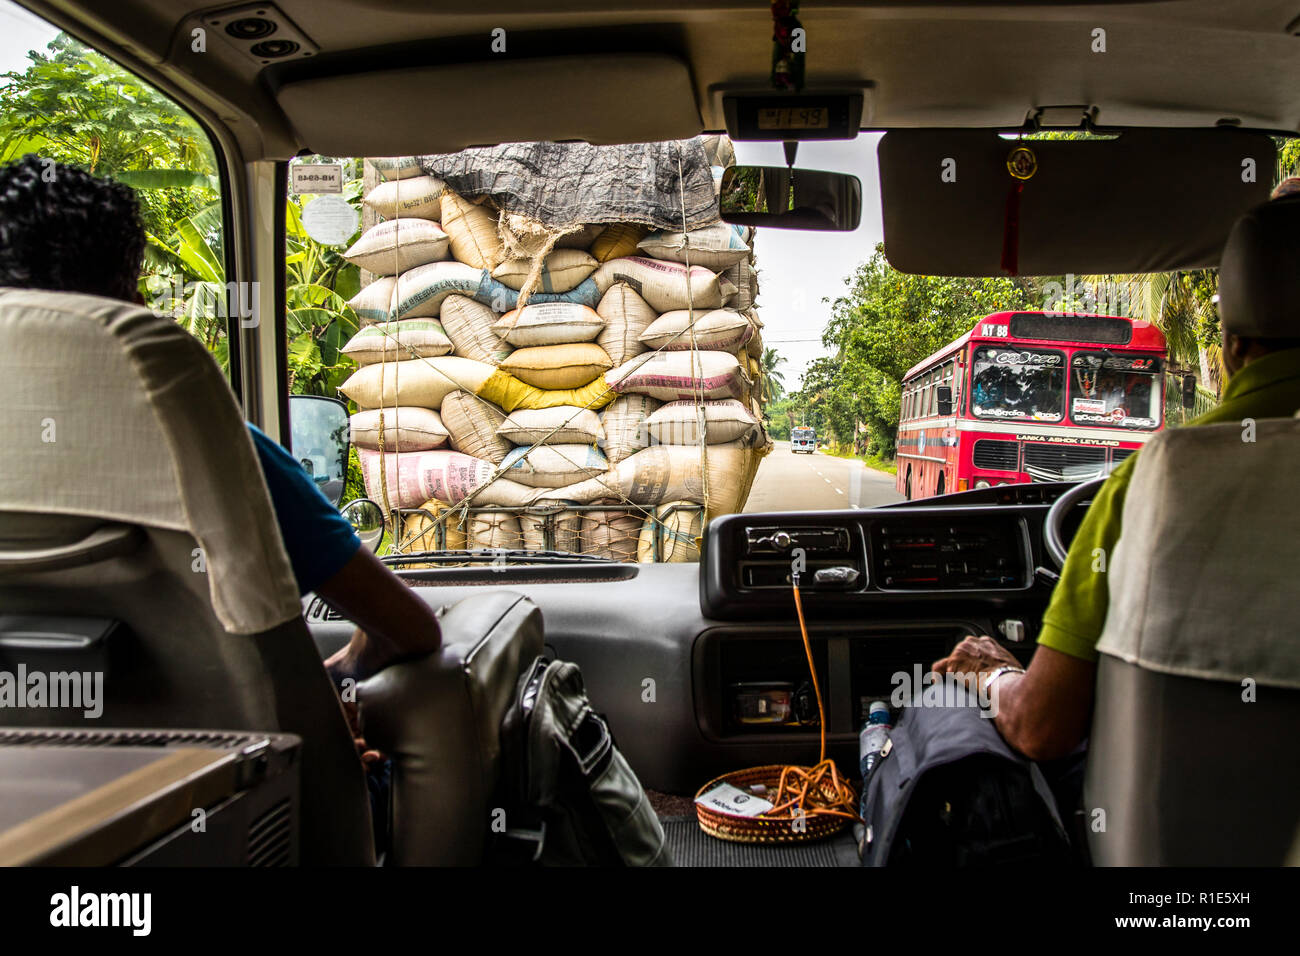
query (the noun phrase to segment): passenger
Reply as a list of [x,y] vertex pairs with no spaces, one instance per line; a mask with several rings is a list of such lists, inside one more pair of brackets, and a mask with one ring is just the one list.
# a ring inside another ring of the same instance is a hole
[[[313,590],[358,626],[348,644],[324,663],[337,685],[347,678],[362,680],[391,663],[438,650],[441,640],[438,622],[431,608],[371,553],[294,457],[250,423],[249,429],[300,594]],[[91,294],[144,304],[138,288],[146,241],[135,194],[128,186],[32,155],[0,168],[0,286]]]
[[[1121,534],[1122,507],[1136,460],[1136,453],[1122,463],[1098,491],[1071,544],[1062,573],[1043,618],[1038,648],[1026,673],[1007,650],[987,636],[964,639],[949,656],[931,665],[939,673],[980,674],[985,685],[996,680],[997,706],[995,724],[1008,744],[1030,758],[1044,760],[1071,755],[1087,736],[1095,692],[1096,648],[1108,611],[1109,591],[1103,562],[1110,562]],[[1193,425],[1293,416],[1300,404],[1300,273],[1286,272],[1293,284],[1288,309],[1259,314],[1244,300],[1244,290],[1222,285],[1220,296],[1223,361],[1228,377],[1219,406],[1189,423]],[[1259,255],[1254,232],[1242,226],[1258,222],[1262,210],[1270,214],[1269,257],[1275,262],[1300,262],[1300,198],[1280,198],[1242,217],[1224,249],[1224,258],[1252,261]]]

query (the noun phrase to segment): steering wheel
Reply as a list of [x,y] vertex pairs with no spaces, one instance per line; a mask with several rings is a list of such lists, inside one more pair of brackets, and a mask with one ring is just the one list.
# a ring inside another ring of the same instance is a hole
[[1058,569],[1063,568],[1069,548],[1064,541],[1062,531],[1066,517],[1079,502],[1094,494],[1107,479],[1107,475],[1083,481],[1071,488],[1053,503],[1044,521],[1043,532],[1043,539],[1045,550]]

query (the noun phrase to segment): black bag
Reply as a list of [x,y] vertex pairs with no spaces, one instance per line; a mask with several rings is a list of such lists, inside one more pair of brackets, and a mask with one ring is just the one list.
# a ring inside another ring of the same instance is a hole
[[874,768],[866,787],[862,855],[863,866],[941,867],[1036,866],[1071,866],[1077,863],[1051,792],[1036,765],[1009,748],[989,718],[982,717],[979,708],[959,699],[954,706],[916,706],[904,708],[890,735],[889,749]]
[[635,774],[617,749],[605,719],[591,709],[577,665],[538,657],[520,679],[515,699],[502,724],[504,832],[494,833],[494,857],[497,862],[522,862],[556,866],[672,866],[661,824]]

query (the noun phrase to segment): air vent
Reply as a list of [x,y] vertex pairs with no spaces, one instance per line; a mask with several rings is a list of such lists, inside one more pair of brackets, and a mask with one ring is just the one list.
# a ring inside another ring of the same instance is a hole
[[277,39],[257,43],[250,48],[250,52],[255,56],[267,59],[279,58],[289,56],[297,52],[300,48],[299,44],[289,40]]
[[1016,471],[1018,466],[1019,454],[1019,444],[1013,441],[983,439],[975,442],[973,450],[973,467],[988,470]]
[[320,49],[273,3],[257,4],[245,4],[207,12],[191,23],[200,23],[208,32],[212,43],[217,36],[240,51],[244,56],[260,65],[313,56]]
[[229,36],[242,40],[257,40],[271,35],[277,31],[277,25],[272,21],[260,16],[237,18],[227,22],[224,29]]
[[246,863],[249,867],[271,868],[288,866],[291,858],[292,836],[292,807],[289,799],[285,797],[249,824]]

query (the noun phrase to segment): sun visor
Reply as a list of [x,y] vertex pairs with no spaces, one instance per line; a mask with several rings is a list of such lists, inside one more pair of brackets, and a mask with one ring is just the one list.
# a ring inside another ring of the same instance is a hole
[[1016,141],[989,130],[928,130],[888,132],[878,145],[885,251],[889,263],[903,273],[960,276],[1095,274],[1155,272],[1216,266],[1229,230],[1239,215],[1268,198],[1275,165],[1275,145],[1268,135],[1222,128],[1197,130],[1116,130],[1116,138]]
[[649,53],[549,57],[435,65],[305,79],[284,84],[277,92],[277,101],[310,150],[327,155],[376,156],[453,152],[471,146],[512,142],[580,140],[598,145],[683,139],[697,135],[703,129],[687,64],[672,56]]

